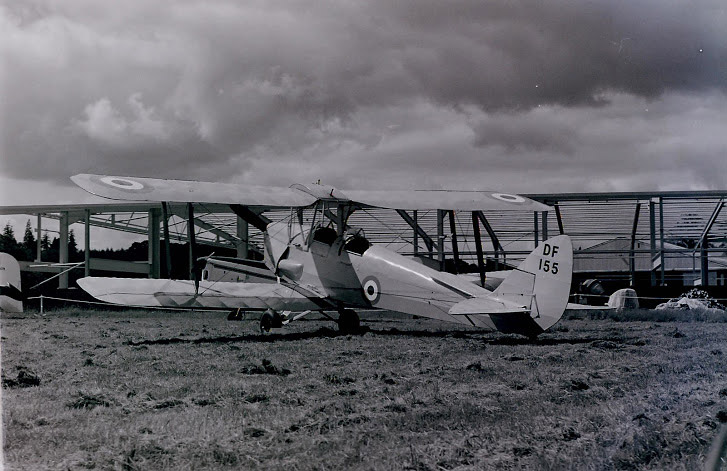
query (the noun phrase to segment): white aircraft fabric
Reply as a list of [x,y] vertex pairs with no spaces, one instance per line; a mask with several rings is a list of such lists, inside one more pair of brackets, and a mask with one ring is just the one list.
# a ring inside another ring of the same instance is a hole
[[434,209],[467,211],[490,210],[510,210],[549,211],[551,207],[520,195],[489,191],[433,190],[395,190],[391,191],[343,190],[346,195],[352,200],[367,206],[390,209],[411,210],[425,210]]
[[468,211],[485,210],[508,210],[549,211],[551,207],[520,195],[489,191],[429,190],[341,190],[328,186],[316,184],[306,185],[295,184],[288,188],[239,184],[87,174],[79,174],[71,177],[72,181],[85,190],[95,195],[115,200],[234,204],[268,207],[303,207],[311,205],[319,200],[336,201],[386,209],[417,210],[435,209]]
[[201,281],[197,292],[195,292],[195,283],[190,280],[144,279],[136,278],[84,277],[76,281],[81,288],[95,298],[113,304],[150,307],[185,307],[227,309],[243,308],[259,310],[273,309],[301,311],[318,308],[317,304],[291,287],[275,283],[250,283]]
[[297,190],[289,188],[220,183],[150,178],[85,174],[71,176],[71,180],[83,189],[95,195],[116,200],[199,203],[240,204],[247,206],[288,207],[304,207],[315,203],[315,197]]

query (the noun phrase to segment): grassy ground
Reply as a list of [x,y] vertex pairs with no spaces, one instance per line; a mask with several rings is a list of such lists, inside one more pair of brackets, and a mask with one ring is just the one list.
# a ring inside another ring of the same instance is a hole
[[30,314],[2,318],[3,416],[6,469],[382,469],[699,469],[727,409],[727,323],[630,321],[623,319],[567,319],[535,343],[517,337],[476,331],[426,320],[381,320],[367,323],[371,332],[356,336],[338,336],[330,322],[301,321],[274,335],[258,336],[256,322],[229,322],[224,314],[136,312],[62,311],[41,316]]

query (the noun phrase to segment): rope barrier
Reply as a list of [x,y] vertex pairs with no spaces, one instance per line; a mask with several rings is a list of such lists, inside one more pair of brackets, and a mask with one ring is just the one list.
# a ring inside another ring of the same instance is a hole
[[[639,299],[650,300],[665,300],[680,299],[686,296],[666,297],[653,297],[637,295],[636,297]],[[571,294],[571,297],[586,297],[607,298],[610,296],[605,294],[601,295],[589,294],[573,293],[575,294]],[[711,297],[707,299],[718,301],[727,301],[727,298],[713,298]],[[688,298],[693,299],[699,300],[705,298]]]

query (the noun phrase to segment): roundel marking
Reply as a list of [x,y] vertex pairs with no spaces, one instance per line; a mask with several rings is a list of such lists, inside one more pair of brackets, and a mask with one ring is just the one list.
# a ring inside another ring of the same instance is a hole
[[144,188],[144,185],[141,183],[130,179],[117,177],[108,176],[100,179],[100,181],[110,186],[121,189],[128,190],[140,190]]
[[376,304],[380,297],[380,283],[375,277],[371,276],[365,279],[362,285],[363,290],[365,298],[372,304]]
[[510,194],[502,193],[493,193],[492,196],[496,199],[507,202],[514,203],[522,203],[526,201],[522,196]]

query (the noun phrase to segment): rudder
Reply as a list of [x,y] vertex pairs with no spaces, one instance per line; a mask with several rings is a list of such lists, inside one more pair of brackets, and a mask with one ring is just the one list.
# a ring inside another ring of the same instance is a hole
[[493,319],[496,324],[505,323],[499,330],[532,336],[550,328],[562,317],[567,304],[571,285],[573,262],[573,251],[570,236],[560,235],[542,242],[511,274],[507,276],[493,294],[498,297],[531,307],[530,319],[537,325],[530,323],[503,316],[499,319]]

